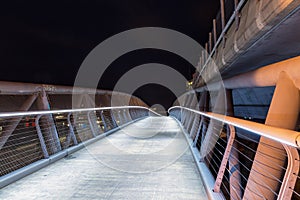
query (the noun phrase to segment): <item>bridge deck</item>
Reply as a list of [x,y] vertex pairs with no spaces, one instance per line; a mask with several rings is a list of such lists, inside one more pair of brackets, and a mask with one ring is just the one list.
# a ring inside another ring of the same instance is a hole
[[176,121],[171,118],[165,117],[150,117],[132,124],[117,132],[59,161],[0,190],[0,198],[3,199],[207,199],[207,197],[197,169],[187,143],[181,130]]

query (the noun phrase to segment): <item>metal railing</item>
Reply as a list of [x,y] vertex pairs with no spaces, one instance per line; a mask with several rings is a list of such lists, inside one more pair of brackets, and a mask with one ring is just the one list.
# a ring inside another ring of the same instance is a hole
[[199,65],[197,66],[198,70],[197,76],[194,78],[196,78],[193,82],[194,86],[196,86],[199,80],[200,76],[211,60],[221,42],[225,40],[226,36],[226,34],[233,23],[235,22],[236,26],[236,29],[238,29],[240,22],[240,9],[241,11],[243,5],[248,1],[246,0],[232,0],[230,1],[220,0],[220,11],[216,17],[217,18],[213,20],[213,29],[209,34],[209,39],[205,45],[205,50],[200,57]]
[[[70,153],[69,150],[72,149],[71,152],[82,147],[90,141],[101,138],[111,133],[119,128],[137,120],[145,117],[158,114],[145,107],[137,106],[122,106],[118,107],[107,107],[79,109],[55,110],[42,111],[24,112],[0,113],[0,188],[15,180],[17,178],[11,178],[16,171],[21,170],[26,166],[30,165],[42,160],[50,160],[59,154],[63,157]],[[19,176],[19,178],[25,175],[31,172],[29,172]]]
[[[220,72],[228,71],[229,66],[234,65],[239,56],[246,53],[268,37],[268,34],[277,29],[281,25],[298,10],[300,5],[299,1],[294,0],[288,1],[273,0],[263,1],[235,0],[220,0],[220,11],[212,22],[212,29],[208,34],[208,39],[205,44],[205,48],[199,56],[199,62],[193,80],[193,88],[201,87],[205,85],[202,77],[208,75],[205,73],[211,73],[205,80],[206,83],[213,80],[217,77],[212,66],[216,65]],[[280,59],[282,60],[288,57]]]
[[[184,107],[176,106],[168,110],[169,114],[180,122],[191,140],[191,148],[198,153],[199,163],[202,163],[210,174],[202,173],[204,179],[212,179],[207,181],[213,183],[212,185],[206,185],[207,189],[215,194],[224,199],[270,199],[271,195],[275,199],[300,199],[299,155],[300,141],[300,132],[279,128],[273,127],[258,123],[213,113],[199,111]],[[259,142],[261,137],[266,137],[268,142]],[[259,143],[262,149],[258,150]],[[264,177],[264,179],[257,178]],[[277,154],[275,157],[274,152]]]

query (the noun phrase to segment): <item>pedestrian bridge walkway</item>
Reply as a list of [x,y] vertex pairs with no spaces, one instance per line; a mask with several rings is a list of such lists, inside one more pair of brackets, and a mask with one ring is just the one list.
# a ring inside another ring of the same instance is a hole
[[1,189],[0,194],[1,199],[199,199],[208,199],[195,162],[187,140],[179,124],[172,117],[148,117],[129,125],[119,130],[52,164]]

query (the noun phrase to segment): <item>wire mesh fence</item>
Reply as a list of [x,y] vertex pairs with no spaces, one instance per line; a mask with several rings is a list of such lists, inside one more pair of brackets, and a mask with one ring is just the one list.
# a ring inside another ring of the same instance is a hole
[[148,108],[135,106],[119,107],[103,108],[68,110],[44,111],[31,112],[9,113],[0,113],[0,177],[37,161],[48,157],[68,148],[98,136],[108,131],[140,118],[148,116],[152,112]]

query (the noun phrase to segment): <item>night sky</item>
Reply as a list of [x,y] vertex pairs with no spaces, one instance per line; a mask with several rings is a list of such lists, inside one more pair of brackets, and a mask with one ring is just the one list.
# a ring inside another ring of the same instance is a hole
[[[73,85],[78,70],[83,60],[93,48],[106,39],[118,33],[129,29],[148,26],[174,29],[191,37],[203,45],[208,40],[208,34],[212,28],[212,20],[216,15],[219,9],[219,0],[197,0],[193,1],[185,0],[178,1],[172,0],[108,0],[104,1],[98,0],[83,0],[79,1],[71,0],[49,1],[21,1],[2,2],[0,24],[1,24],[0,39],[1,43],[0,47],[1,67],[0,80],[10,81],[64,85]],[[125,54],[111,64],[109,68],[101,79],[101,89],[112,89],[120,77],[130,69],[136,66],[147,63],[159,63],[167,65],[179,71],[188,79],[192,79],[193,68],[182,58],[165,51],[150,49],[144,49]],[[175,97],[167,88],[154,84],[141,86],[134,94],[141,98],[150,105],[155,104],[161,104],[167,108],[171,105]]]

